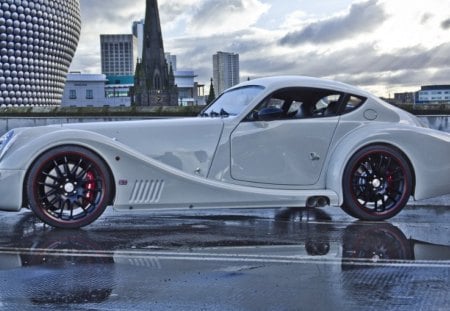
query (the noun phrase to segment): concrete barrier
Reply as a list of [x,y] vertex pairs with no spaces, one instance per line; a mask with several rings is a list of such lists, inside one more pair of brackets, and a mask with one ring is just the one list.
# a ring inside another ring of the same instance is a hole
[[[82,117],[0,117],[0,135],[4,135],[8,130],[20,127],[32,127],[50,125],[70,123],[99,122],[121,121],[130,120],[151,119],[155,117]],[[420,116],[419,119],[432,128],[450,133],[450,116]]]
[[0,135],[2,135],[9,130],[20,127],[32,127],[50,125],[54,125],[70,123],[100,122],[123,121],[134,120],[151,119],[155,119],[152,117],[90,117],[0,117]]
[[450,116],[422,116],[418,118],[420,119],[431,128],[450,133]]

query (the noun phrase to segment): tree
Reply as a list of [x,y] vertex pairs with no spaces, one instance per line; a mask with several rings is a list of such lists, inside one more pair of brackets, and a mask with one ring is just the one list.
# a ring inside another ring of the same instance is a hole
[[207,104],[209,104],[213,101],[214,101],[216,97],[214,88],[213,83],[213,79],[211,78],[210,88],[209,93],[209,95],[206,101]]

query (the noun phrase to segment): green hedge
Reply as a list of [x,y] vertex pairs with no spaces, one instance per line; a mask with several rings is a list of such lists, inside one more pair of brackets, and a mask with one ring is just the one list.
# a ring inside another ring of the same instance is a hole
[[183,116],[195,116],[202,110],[203,106],[189,106],[185,107],[4,107],[0,108],[0,116],[21,117],[27,116],[36,117],[85,117],[124,116],[137,117],[141,116],[145,117],[150,116],[158,117]]

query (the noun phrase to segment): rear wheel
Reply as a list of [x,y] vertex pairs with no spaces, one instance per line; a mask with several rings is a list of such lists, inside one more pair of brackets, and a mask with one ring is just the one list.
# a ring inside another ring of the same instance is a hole
[[32,166],[27,179],[26,188],[31,208],[40,219],[51,226],[62,228],[79,228],[90,224],[101,215],[109,203],[112,195],[112,180],[111,175],[103,160],[86,148],[74,146],[65,146],[53,149],[40,156]]
[[364,220],[383,220],[391,218],[401,211],[407,203],[412,192],[412,174],[407,161],[401,153],[395,149],[384,145],[373,145],[365,148],[357,152],[350,160],[346,167],[343,180],[344,202],[342,209],[352,216]]

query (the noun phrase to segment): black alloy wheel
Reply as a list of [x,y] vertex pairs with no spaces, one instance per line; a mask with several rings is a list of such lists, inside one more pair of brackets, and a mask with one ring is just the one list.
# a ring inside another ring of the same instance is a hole
[[54,227],[70,229],[79,228],[90,224],[100,216],[111,201],[112,189],[112,177],[107,167],[102,159],[88,149],[76,146],[66,146],[53,149],[42,154],[35,162],[30,169],[27,180],[26,187],[30,207],[41,220]]
[[364,220],[377,221],[389,219],[399,213],[407,203],[412,193],[412,173],[409,165],[402,153],[395,149],[384,145],[374,145],[364,148],[359,151],[351,158],[346,167],[343,180],[344,203],[342,209],[352,216]]

